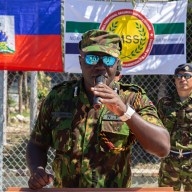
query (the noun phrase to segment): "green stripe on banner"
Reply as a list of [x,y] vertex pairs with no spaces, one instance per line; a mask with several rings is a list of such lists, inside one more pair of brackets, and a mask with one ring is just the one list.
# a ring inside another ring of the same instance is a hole
[[100,23],[86,22],[79,22],[67,21],[66,24],[66,32],[69,33],[71,32],[72,33],[74,32],[83,33],[89,30],[94,29],[98,29],[100,25]]
[[153,24],[155,32],[156,35],[167,34],[179,34],[184,33],[184,23],[172,23],[166,24],[168,23],[164,24],[163,23],[159,24]]
[[[163,23],[159,24],[153,24],[155,32],[156,35],[167,34],[177,34],[184,33],[184,23]],[[69,33],[83,33],[89,30],[94,29],[98,29],[100,25],[100,23],[86,22],[80,22],[70,21],[66,21],[66,32]]]

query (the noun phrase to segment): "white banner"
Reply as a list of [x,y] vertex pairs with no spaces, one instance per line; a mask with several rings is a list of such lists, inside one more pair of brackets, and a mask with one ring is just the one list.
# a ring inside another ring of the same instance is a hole
[[123,44],[123,48],[120,57],[122,61],[122,74],[126,75],[127,74],[173,74],[175,69],[178,65],[186,62],[186,24],[187,0],[167,2],[157,2],[137,3],[133,10],[132,4],[128,2],[107,2],[88,0],[65,0],[65,10],[64,14],[65,22],[65,32],[64,36],[65,48],[65,72],[76,73],[81,73],[78,57],[79,52],[78,47],[78,43],[81,39],[81,36],[85,31],[93,29],[102,29],[115,32],[121,36]]

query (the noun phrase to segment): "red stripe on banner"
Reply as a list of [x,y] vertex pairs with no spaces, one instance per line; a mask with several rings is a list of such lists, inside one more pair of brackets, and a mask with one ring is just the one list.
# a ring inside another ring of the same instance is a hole
[[42,36],[36,35],[17,35],[15,36],[15,40],[16,48],[15,53],[0,53],[0,70],[10,70],[31,71],[48,71],[59,72],[63,71],[62,52],[61,40],[61,36],[59,35],[40,35]]

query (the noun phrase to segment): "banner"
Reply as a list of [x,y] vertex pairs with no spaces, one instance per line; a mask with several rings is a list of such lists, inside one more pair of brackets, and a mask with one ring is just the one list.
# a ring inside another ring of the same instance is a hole
[[34,0],[30,1],[22,0],[2,0],[0,3],[0,70],[11,70],[34,71],[61,71],[63,70],[61,38],[61,0]]
[[81,36],[85,31],[93,29],[102,29],[115,32],[121,36],[123,44],[123,48],[120,57],[122,61],[122,68],[123,66],[122,74],[126,75],[127,74],[173,74],[175,69],[178,65],[186,62],[186,24],[187,0],[167,2],[156,2],[136,3],[136,5],[133,9],[132,3],[128,2],[108,2],[88,0],[65,0],[65,28],[64,26],[65,32],[64,38],[65,46],[65,65],[64,69],[66,72],[77,73],[81,73],[78,58],[79,51],[78,48],[78,43],[81,39]]

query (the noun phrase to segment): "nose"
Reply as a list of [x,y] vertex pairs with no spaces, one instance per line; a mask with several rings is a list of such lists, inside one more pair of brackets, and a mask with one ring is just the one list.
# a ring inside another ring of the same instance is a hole
[[181,79],[182,80],[186,80],[186,77],[182,76]]
[[102,59],[99,59],[99,60],[95,67],[98,68],[105,69],[105,65],[103,63]]

